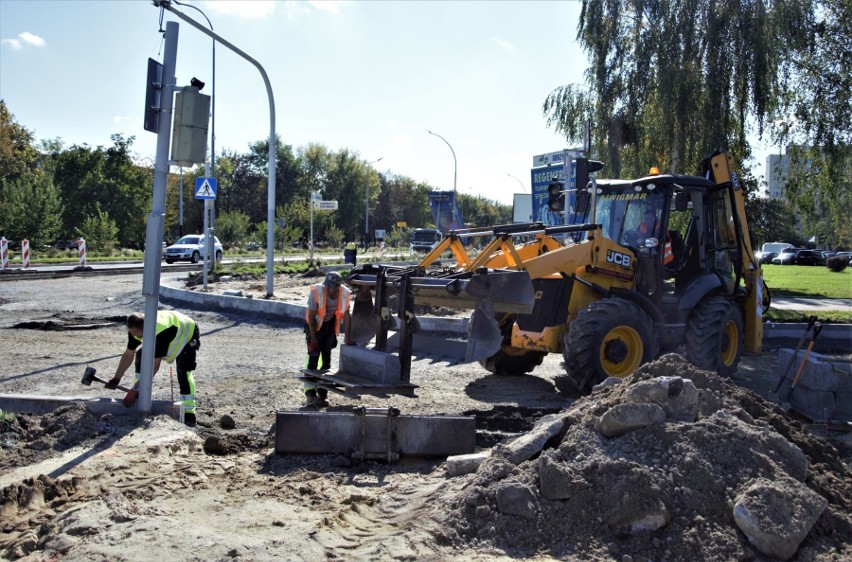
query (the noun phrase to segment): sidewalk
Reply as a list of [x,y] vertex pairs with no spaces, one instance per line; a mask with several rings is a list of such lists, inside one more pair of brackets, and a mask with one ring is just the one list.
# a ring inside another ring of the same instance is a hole
[[805,311],[818,310],[837,310],[848,311],[852,310],[852,299],[807,298],[801,297],[773,297],[770,308],[781,310],[801,310]]

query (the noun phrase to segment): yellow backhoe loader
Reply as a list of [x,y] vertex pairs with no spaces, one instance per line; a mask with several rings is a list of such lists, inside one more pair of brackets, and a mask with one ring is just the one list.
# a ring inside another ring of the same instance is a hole
[[[742,188],[728,153],[720,149],[701,162],[697,176],[655,174],[633,180],[594,180],[578,193],[578,210],[573,225],[546,228],[536,223],[501,226],[452,232],[413,269],[369,265],[354,269],[349,283],[362,288],[382,288],[382,294],[404,285],[406,293],[399,318],[414,321],[411,303],[432,304],[472,310],[467,356],[494,374],[516,375],[531,372],[547,353],[563,353],[566,374],[556,379],[561,391],[585,392],[608,376],[625,377],[662,352],[684,347],[687,358],[698,367],[729,375],[736,371],[742,351],[759,352],[762,344],[762,313],[769,305],[769,295],[752,249]],[[469,257],[461,238],[486,235],[492,239],[476,257]],[[372,311],[382,318],[389,317],[386,302],[375,301]],[[451,251],[456,260],[453,265],[435,265],[444,251]]]

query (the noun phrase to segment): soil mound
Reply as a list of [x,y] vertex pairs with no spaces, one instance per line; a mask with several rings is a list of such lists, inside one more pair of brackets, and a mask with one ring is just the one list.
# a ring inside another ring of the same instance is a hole
[[518,462],[507,448],[497,447],[461,488],[444,492],[441,502],[447,541],[457,546],[479,545],[485,550],[498,549],[514,557],[543,555],[581,560],[694,560],[777,559],[828,560],[852,559],[852,475],[832,445],[817,438],[773,404],[715,374],[699,370],[672,353],[646,365],[626,380],[611,379],[558,416],[564,426],[536,457]]

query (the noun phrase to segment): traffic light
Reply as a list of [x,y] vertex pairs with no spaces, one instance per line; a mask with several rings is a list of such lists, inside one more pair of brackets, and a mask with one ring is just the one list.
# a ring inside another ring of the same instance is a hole
[[564,182],[559,181],[555,176],[548,186],[548,207],[551,211],[558,212],[562,212],[564,209],[565,198],[564,187]]
[[576,158],[576,170],[575,174],[576,182],[576,187],[579,192],[585,190],[589,181],[589,174],[596,172],[602,169],[604,165],[602,162],[591,160],[584,158]]

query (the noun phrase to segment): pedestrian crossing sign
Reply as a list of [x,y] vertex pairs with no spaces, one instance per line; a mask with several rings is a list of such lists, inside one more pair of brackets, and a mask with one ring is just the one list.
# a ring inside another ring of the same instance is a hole
[[217,180],[214,178],[209,178],[201,177],[196,179],[195,192],[195,199],[206,200],[216,200],[217,184]]

